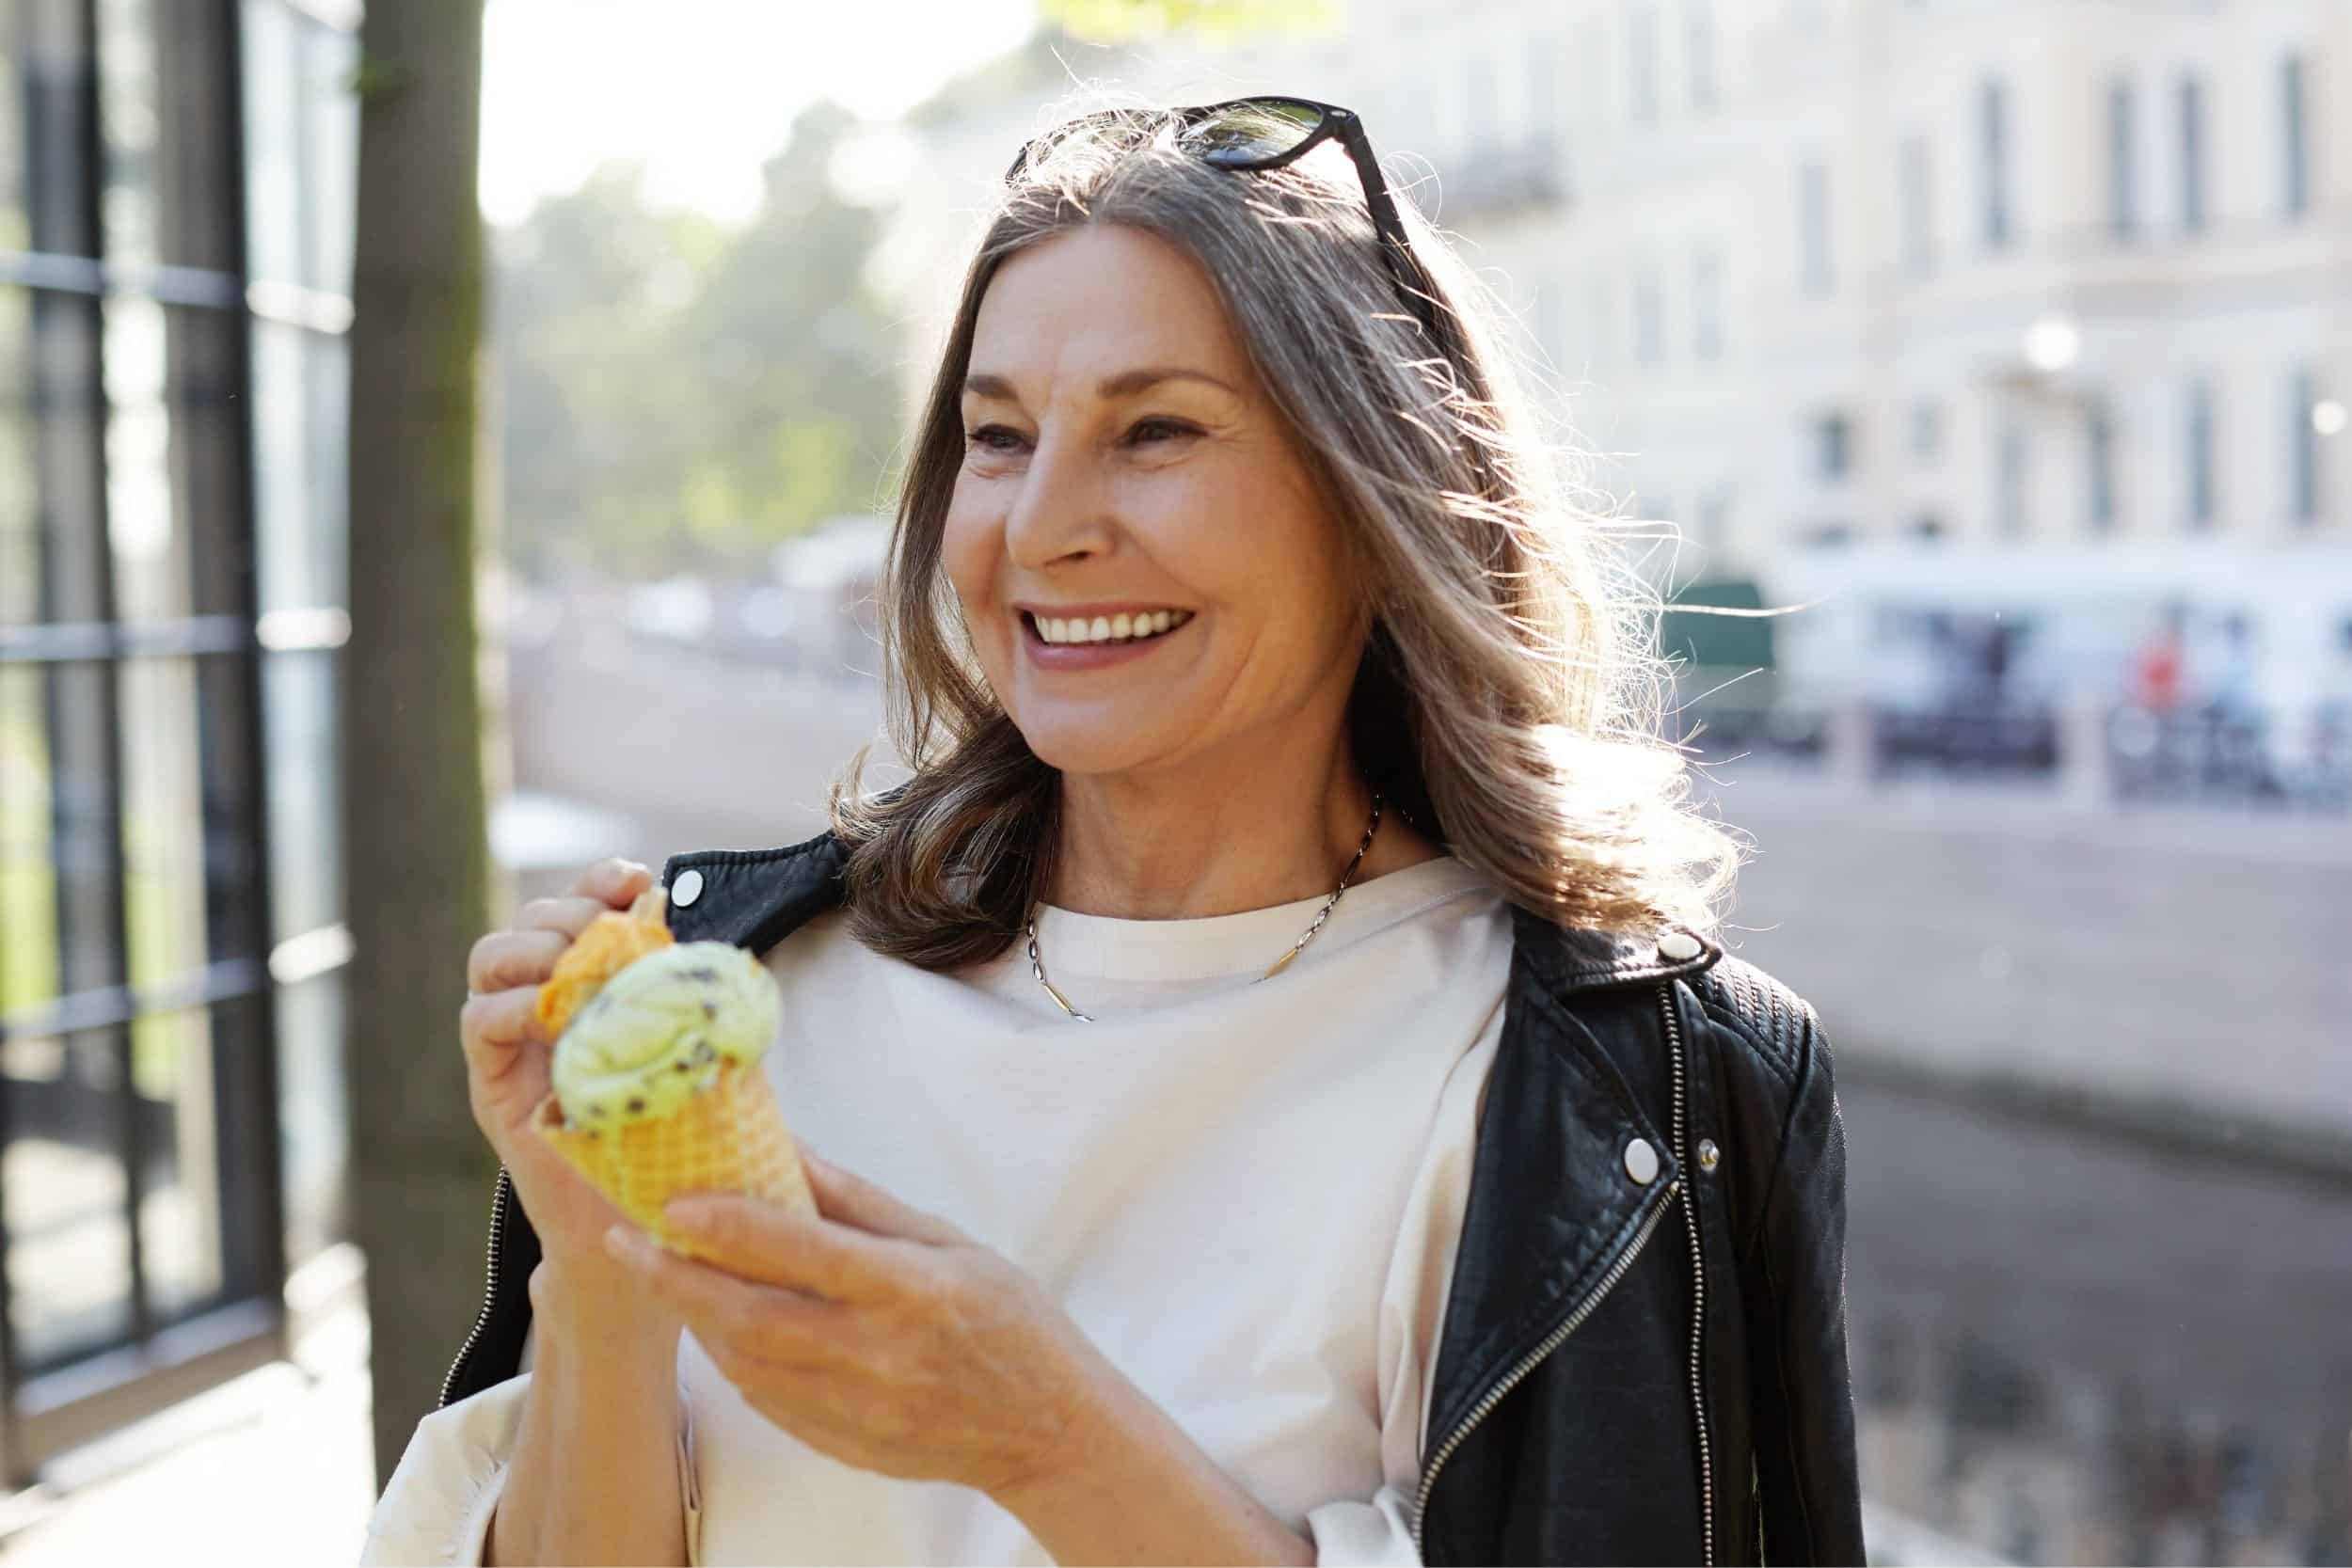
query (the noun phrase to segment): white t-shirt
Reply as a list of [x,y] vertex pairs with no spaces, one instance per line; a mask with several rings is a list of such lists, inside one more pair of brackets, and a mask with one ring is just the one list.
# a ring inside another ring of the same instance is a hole
[[[1041,910],[1037,929],[1046,974],[1094,1023],[1068,1020],[1034,979],[1024,942],[987,963],[945,975],[876,955],[850,940],[838,911],[817,918],[766,958],[785,994],[785,1026],[768,1063],[788,1123],[823,1156],[998,1250],[1039,1280],[1114,1364],[1273,1513],[1312,1536],[1323,1562],[1407,1562],[1434,1357],[1470,1177],[1481,1095],[1499,1038],[1513,938],[1508,908],[1486,879],[1449,856],[1351,887],[1314,942],[1278,978],[1251,983],[1307,927],[1322,898],[1206,919],[1147,922]],[[679,1361],[702,1563],[1044,1563],[1050,1560],[1013,1516],[968,1487],[898,1481],[833,1462],[752,1411],[689,1336]],[[397,1541],[429,1544],[431,1560],[477,1561],[526,1374],[426,1418],[379,1507],[369,1559]]]

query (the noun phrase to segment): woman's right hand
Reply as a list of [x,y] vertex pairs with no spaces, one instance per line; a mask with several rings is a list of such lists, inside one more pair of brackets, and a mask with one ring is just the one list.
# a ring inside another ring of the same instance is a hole
[[517,911],[513,927],[485,934],[472,946],[468,964],[469,998],[460,1011],[460,1028],[474,1118],[506,1167],[555,1275],[618,1285],[625,1274],[604,1252],[603,1234],[624,1217],[618,1209],[529,1127],[532,1114],[550,1090],[552,1042],[534,1015],[538,990],[571,941],[600,912],[626,910],[654,880],[650,869],[633,862],[611,858],[586,869],[565,896],[530,900]]

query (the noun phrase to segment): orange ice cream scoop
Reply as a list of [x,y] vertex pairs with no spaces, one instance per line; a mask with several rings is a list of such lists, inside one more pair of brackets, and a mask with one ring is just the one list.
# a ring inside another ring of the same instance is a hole
[[665,924],[666,892],[658,882],[639,897],[627,911],[609,911],[596,915],[560,957],[535,1000],[534,1014],[550,1040],[560,1037],[571,1021],[611,978],[644,955],[672,946],[675,939]]

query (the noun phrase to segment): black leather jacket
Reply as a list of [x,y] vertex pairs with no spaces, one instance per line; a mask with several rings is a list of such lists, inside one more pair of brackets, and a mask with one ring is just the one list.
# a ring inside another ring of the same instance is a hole
[[[1695,940],[1568,933],[1520,911],[1502,1037],[1477,1135],[1472,1180],[1441,1334],[1415,1519],[1422,1560],[1433,1563],[1864,1562],[1843,1297],[1844,1148],[1827,1048],[1807,1005],[1764,974]],[[839,845],[823,836],[788,848],[675,856],[663,881],[700,876],[699,893],[670,913],[679,940],[725,940],[761,955],[842,897]],[[541,1249],[502,1172],[493,1206],[486,1300],[440,1392],[443,1405],[516,1374],[529,1321],[528,1278]]]

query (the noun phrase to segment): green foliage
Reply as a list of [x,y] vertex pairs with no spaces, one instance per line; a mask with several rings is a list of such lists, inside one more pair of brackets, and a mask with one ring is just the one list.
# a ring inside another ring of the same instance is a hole
[[1339,0],[1042,0],[1040,12],[1080,40],[1120,42],[1183,32],[1227,39],[1253,33],[1311,31],[1327,28],[1337,22]]
[[900,406],[892,367],[898,345],[889,320],[861,281],[882,216],[840,198],[826,174],[849,117],[822,104],[800,118],[787,150],[768,166],[763,206],[748,227],[732,230],[701,216],[650,208],[634,169],[604,169],[574,194],[547,202],[499,244],[495,331],[502,372],[503,465],[509,548],[529,571],[590,561],[609,570],[646,575],[683,565],[741,566],[830,515],[869,507],[899,435]]

